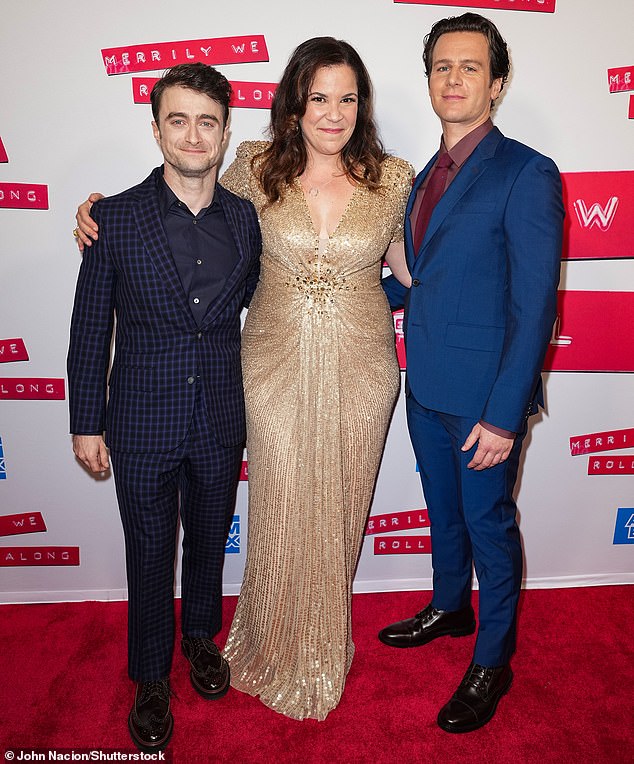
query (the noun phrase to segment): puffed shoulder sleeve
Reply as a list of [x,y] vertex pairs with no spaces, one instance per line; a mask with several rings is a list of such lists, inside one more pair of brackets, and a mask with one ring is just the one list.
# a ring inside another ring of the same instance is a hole
[[261,141],[244,141],[238,147],[235,159],[223,174],[220,181],[223,187],[236,194],[255,203],[257,192],[257,182],[252,170],[252,160],[267,147],[268,143]]
[[404,236],[404,215],[414,176],[414,169],[409,163],[397,157],[389,157],[386,161],[385,184],[394,211],[391,243],[403,241]]

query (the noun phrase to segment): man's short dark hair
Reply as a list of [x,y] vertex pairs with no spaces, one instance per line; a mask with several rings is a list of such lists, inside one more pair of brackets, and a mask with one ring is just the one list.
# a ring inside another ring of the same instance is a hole
[[478,14],[468,12],[458,16],[441,19],[433,25],[429,33],[424,39],[424,47],[423,58],[426,76],[429,78],[432,69],[433,53],[436,44],[441,35],[454,32],[474,32],[482,34],[487,40],[489,52],[490,76],[491,83],[497,79],[501,79],[502,89],[508,78],[510,70],[510,63],[507,45],[496,26],[488,19]]
[[226,126],[229,114],[229,104],[231,96],[231,86],[226,77],[214,68],[206,64],[200,63],[183,64],[177,65],[165,71],[162,77],[157,81],[152,89],[150,97],[154,121],[159,124],[160,105],[163,93],[169,87],[181,87],[202,93],[218,103],[223,109],[225,127]]

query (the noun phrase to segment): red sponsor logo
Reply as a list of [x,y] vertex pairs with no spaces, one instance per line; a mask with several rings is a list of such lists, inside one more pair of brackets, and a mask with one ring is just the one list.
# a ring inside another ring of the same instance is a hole
[[582,455],[587,453],[607,451],[631,447],[634,443],[634,428],[624,429],[594,433],[571,437],[570,440],[570,450],[572,456]]
[[563,259],[613,259],[634,257],[634,245],[631,233],[631,221],[634,217],[634,171],[567,173],[562,175],[565,203],[567,212],[564,238]]
[[403,326],[403,320],[404,310],[398,310],[393,313],[396,346],[397,358],[400,370],[406,370],[406,356]]
[[558,315],[543,366],[544,370],[588,372],[634,372],[634,334],[630,329],[634,324],[634,292],[560,291],[558,295]]
[[239,480],[242,481],[247,481],[248,479],[248,462],[246,461],[242,461]]
[[79,554],[79,547],[63,547],[48,546],[44,547],[5,547],[0,550],[0,567],[39,566],[76,566],[80,565]]
[[108,75],[112,75],[161,69],[183,63],[202,62],[212,65],[268,61],[268,52],[264,36],[260,35],[216,38],[148,44],[102,49],[102,58]]
[[431,538],[428,534],[419,536],[392,536],[378,537],[374,539],[374,555],[380,555],[409,554],[431,554]]
[[[231,81],[232,91],[230,106],[236,108],[255,108],[270,109],[274,94],[278,83],[258,82]],[[158,78],[142,78],[132,77],[133,101],[137,104],[150,104],[150,93]]]
[[16,535],[34,532],[43,532],[47,530],[42,514],[38,512],[30,513],[0,516],[0,536]]
[[19,399],[31,400],[35,399],[42,400],[63,400],[65,397],[65,386],[64,379],[48,378],[12,378],[2,377],[0,380],[0,399],[18,400]]
[[1,137],[0,140],[0,163],[5,163],[9,161],[7,153],[4,146]]
[[0,208],[41,209],[48,209],[48,186],[40,184],[14,183],[0,183]]
[[629,101],[628,119],[634,119],[634,95],[631,95]]
[[485,8],[490,9],[532,11],[551,13],[555,12],[555,4],[556,0],[393,0],[397,3],[431,5],[438,5],[458,7]]
[[629,91],[634,89],[634,66],[628,66],[630,67],[609,68],[607,73],[609,89],[610,93]]
[[416,528],[425,528],[430,526],[427,509],[420,509],[372,516],[368,519],[365,534],[370,535]]
[[606,457],[594,456],[589,458],[588,465],[588,475],[634,475],[634,454],[631,455],[625,455],[617,457]]
[[0,363],[7,362],[28,361],[29,357],[23,340],[19,338],[12,339],[0,339]]

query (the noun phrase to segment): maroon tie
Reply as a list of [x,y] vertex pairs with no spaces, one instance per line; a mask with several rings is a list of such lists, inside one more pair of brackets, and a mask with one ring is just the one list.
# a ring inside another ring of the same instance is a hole
[[444,192],[449,167],[454,163],[447,151],[440,156],[427,184],[418,213],[416,221],[414,239],[414,249],[415,255],[417,255],[423,240],[430,218],[437,203]]

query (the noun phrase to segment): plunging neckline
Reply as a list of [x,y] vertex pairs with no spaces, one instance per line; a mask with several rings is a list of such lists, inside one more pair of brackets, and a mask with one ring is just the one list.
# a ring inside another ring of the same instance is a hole
[[338,231],[343,221],[346,216],[351,205],[352,201],[361,185],[355,184],[351,193],[335,226],[331,232],[326,231],[326,236],[324,237],[317,230],[308,202],[307,194],[304,189],[299,178],[300,177],[296,177],[294,182],[300,193],[303,201],[303,205],[310,223],[310,227],[313,233],[318,240],[330,241]]

